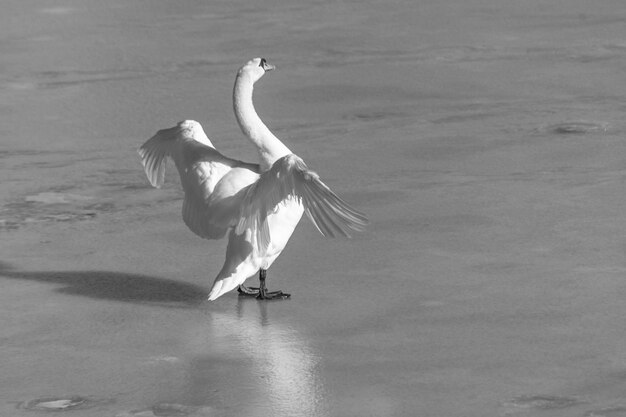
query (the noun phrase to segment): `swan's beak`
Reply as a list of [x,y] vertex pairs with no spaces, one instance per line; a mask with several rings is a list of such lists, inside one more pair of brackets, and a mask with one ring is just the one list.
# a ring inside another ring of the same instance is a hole
[[275,69],[276,68],[275,66],[270,64],[266,62],[264,62],[263,65],[263,69],[267,72]]

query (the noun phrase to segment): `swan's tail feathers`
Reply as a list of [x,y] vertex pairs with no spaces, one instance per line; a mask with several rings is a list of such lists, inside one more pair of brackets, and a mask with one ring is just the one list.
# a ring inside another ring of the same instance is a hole
[[213,301],[223,295],[235,289],[241,284],[240,280],[235,277],[231,276],[226,278],[220,279],[215,281],[213,286],[208,296],[208,301]]
[[259,266],[250,255],[253,253],[253,249],[246,235],[237,235],[232,228],[230,230],[225,262],[221,270],[216,277],[208,298],[211,301],[236,288],[247,279],[259,271]]
[[262,174],[258,181],[247,189],[245,198],[236,232],[241,234],[246,229],[257,230],[257,241],[261,243],[269,241],[267,228],[257,226],[267,223],[267,215],[275,210],[277,205],[286,199],[295,197],[300,200],[308,216],[319,231],[326,237],[333,237],[340,236],[351,237],[351,231],[363,231],[369,222],[364,214],[353,208],[340,198],[325,184],[321,181],[315,172],[310,171],[302,159],[295,155],[291,154],[276,161],[271,169]]
[[208,301],[213,301],[225,293],[227,291],[222,291],[223,285],[224,284],[223,280],[221,280],[215,282],[208,296]]
[[240,265],[240,267],[225,276],[221,272],[215,280],[212,288],[208,296],[208,300],[212,301],[233,290],[245,282],[247,278],[255,273],[255,271],[249,268],[249,265]]
[[213,145],[198,122],[191,120],[185,120],[171,128],[159,130],[156,134],[143,144],[138,150],[141,157],[145,172],[152,186],[159,188],[163,185],[165,172],[166,157],[173,157],[178,145],[185,142],[195,141],[214,149]]

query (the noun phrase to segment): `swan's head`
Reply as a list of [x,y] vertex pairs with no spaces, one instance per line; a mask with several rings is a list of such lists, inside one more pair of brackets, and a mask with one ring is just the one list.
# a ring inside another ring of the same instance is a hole
[[249,76],[252,80],[252,82],[256,82],[268,71],[275,69],[275,67],[267,62],[265,58],[254,58],[241,67],[238,72],[238,76],[242,76],[244,75]]

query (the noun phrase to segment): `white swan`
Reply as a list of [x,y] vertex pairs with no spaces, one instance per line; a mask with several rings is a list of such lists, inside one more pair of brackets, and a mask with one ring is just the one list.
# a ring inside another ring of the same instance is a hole
[[[211,301],[238,287],[241,293],[264,299],[290,296],[280,291],[268,292],[265,285],[266,271],[283,250],[304,212],[324,236],[333,237],[339,235],[350,237],[349,230],[361,231],[368,222],[366,217],[336,196],[302,160],[291,152],[264,124],[255,111],[252,100],[253,86],[266,72],[275,68],[264,59],[256,57],[239,69],[234,86],[233,97],[234,112],[241,129],[257,148],[260,164],[247,163],[224,156],[216,150],[198,122],[186,120],[171,128],[160,130],[138,149],[147,176],[151,184],[158,188],[163,184],[166,157],[171,157],[176,165],[185,194],[182,212],[183,219],[189,229],[202,238],[218,239],[229,233],[225,262],[214,283],[209,295]],[[259,270],[260,288],[246,288],[242,283]]]

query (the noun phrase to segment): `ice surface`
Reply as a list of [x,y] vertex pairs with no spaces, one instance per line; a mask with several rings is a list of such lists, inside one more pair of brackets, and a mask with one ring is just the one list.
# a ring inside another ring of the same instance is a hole
[[[32,411],[17,406],[44,399],[60,409],[72,398],[107,399],[79,412],[81,416],[215,415],[232,416],[434,416],[438,417],[622,415],[626,389],[625,218],[624,214],[626,57],[624,2],[457,0],[199,2],[154,0],[74,0],[45,2],[5,0],[0,15],[0,338],[0,416],[31,416]],[[242,138],[232,114],[231,94],[236,68],[254,56],[263,56],[278,67],[257,85],[254,102],[267,125],[344,199],[370,216],[371,227],[351,240],[324,240],[304,218],[285,252],[268,273],[268,286],[292,293],[292,299],[266,304],[229,294],[210,304],[204,300],[223,261],[225,242],[202,241],[186,229],[180,217],[182,193],[171,165],[162,190],[149,187],[135,149],[158,130],[184,119],[198,119],[217,148],[232,157],[251,160],[256,151]]]

